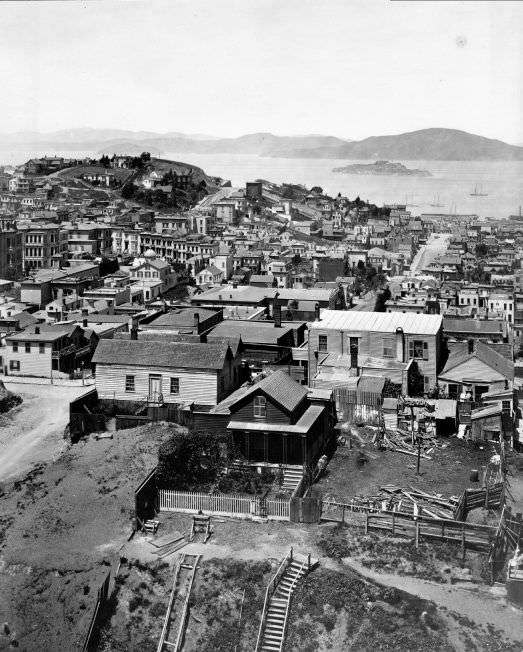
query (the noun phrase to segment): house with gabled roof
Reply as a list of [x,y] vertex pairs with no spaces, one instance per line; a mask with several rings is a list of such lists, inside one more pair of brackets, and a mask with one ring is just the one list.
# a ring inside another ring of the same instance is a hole
[[278,370],[255,383],[243,386],[207,413],[202,415],[195,414],[195,428],[225,432],[231,436],[237,450],[250,464],[277,465],[282,464],[307,466],[314,463],[323,453],[332,436],[335,419],[330,391],[318,392],[297,383],[284,370]]
[[208,343],[174,342],[162,340],[107,339],[100,341],[92,360],[96,367],[96,387],[100,399],[130,404],[141,402],[159,406],[170,404],[191,404],[207,410],[226,397],[239,385],[241,360],[236,349],[234,353],[229,344],[221,340]]
[[467,345],[467,349],[451,354],[444,368],[438,376],[438,384],[449,397],[455,399],[462,397],[474,402],[479,402],[483,394],[512,388],[514,379],[514,364],[501,353],[483,342],[471,340]]

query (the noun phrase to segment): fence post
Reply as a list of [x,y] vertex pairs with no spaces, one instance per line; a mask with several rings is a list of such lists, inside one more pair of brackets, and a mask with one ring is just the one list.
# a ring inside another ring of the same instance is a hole
[[392,515],[392,536],[396,535],[395,534],[395,512],[393,512]]
[[368,530],[369,516],[369,512],[366,512],[365,527],[365,534],[368,534]]
[[415,545],[416,549],[419,548],[419,521],[420,520],[416,519],[415,538]]
[[487,509],[488,509],[489,505],[489,486],[487,482],[486,486],[485,495],[485,499],[484,508]]
[[462,559],[465,560],[466,554],[466,541],[465,526],[463,523],[462,528]]
[[342,508],[342,523],[344,526],[345,522],[345,505],[343,505]]

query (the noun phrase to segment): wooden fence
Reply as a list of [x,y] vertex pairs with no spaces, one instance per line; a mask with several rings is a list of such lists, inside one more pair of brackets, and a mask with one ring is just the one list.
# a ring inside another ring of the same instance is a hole
[[111,570],[109,570],[104,580],[98,589],[96,602],[87,633],[82,646],[82,652],[92,652],[98,648],[100,629],[103,624],[104,616],[104,607],[106,604],[110,594],[111,576]]
[[241,518],[267,518],[271,520],[290,520],[290,501],[275,499],[268,499],[258,496],[243,494],[207,494],[195,492],[188,492],[160,489],[158,493],[158,504],[160,511],[171,511],[193,513],[200,511],[225,516],[233,516]]
[[459,521],[465,520],[469,511],[476,508],[497,509],[503,506],[505,497],[505,488],[504,481],[493,485],[487,485],[483,488],[479,489],[466,489],[461,496],[459,501],[454,511],[454,518]]
[[105,431],[105,415],[93,412],[98,403],[98,395],[96,389],[92,389],[85,394],[72,401],[69,406],[69,427],[71,439],[74,443],[81,437],[92,432]]
[[504,506],[500,518],[499,524],[489,552],[489,563],[491,579],[492,584],[496,580],[505,566],[506,560],[509,554],[514,552],[517,547],[523,548],[523,517],[521,513],[513,515],[510,507]]
[[455,543],[460,545],[464,556],[467,549],[488,554],[496,534],[496,527],[451,520],[436,519],[395,512],[379,512],[375,513],[367,513],[365,527],[366,533],[373,530],[390,532],[394,536],[404,536],[413,539],[417,548],[421,539],[436,540]]

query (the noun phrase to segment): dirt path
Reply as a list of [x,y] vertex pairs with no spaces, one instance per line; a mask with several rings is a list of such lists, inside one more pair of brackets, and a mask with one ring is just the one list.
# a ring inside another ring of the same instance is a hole
[[355,560],[347,558],[344,563],[362,575],[383,585],[394,587],[435,603],[439,606],[458,613],[481,625],[490,623],[497,629],[501,629],[506,636],[517,642],[523,641],[523,612],[510,604],[504,599],[505,591],[504,587],[476,587],[464,588],[436,583],[411,577],[373,571]]
[[4,378],[5,387],[23,397],[23,403],[6,415],[0,415],[0,481],[22,475],[33,465],[38,462],[47,462],[56,458],[64,448],[64,430],[69,420],[69,402],[90,389],[85,387],[70,387],[46,385],[31,385],[12,382]]

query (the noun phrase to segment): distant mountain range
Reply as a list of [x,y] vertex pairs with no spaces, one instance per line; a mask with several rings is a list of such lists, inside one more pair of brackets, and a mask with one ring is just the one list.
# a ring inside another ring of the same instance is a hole
[[186,134],[175,132],[161,134],[155,132],[84,128],[58,131],[49,133],[21,132],[10,134],[0,134],[0,149],[25,150],[48,150],[50,154],[60,151],[92,151],[100,154],[127,153],[133,154],[146,150],[156,155],[193,153],[206,154],[247,154],[271,157],[292,158],[324,158],[356,160],[368,159],[405,160],[467,160],[472,161],[523,160],[523,147],[457,130],[438,128],[425,129],[397,135],[371,137],[357,141],[322,135],[277,136],[269,133],[256,133],[233,138],[221,138],[200,134]]

